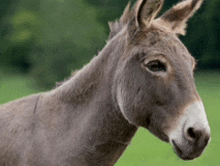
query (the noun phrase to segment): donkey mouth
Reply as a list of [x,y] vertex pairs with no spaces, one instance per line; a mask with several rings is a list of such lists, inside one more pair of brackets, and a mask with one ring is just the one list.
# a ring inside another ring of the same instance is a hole
[[190,153],[186,155],[175,142],[176,141],[172,140],[172,145],[173,143],[174,150],[179,157],[184,160],[192,160],[197,157],[201,155],[200,154],[195,156],[196,155],[191,155]]

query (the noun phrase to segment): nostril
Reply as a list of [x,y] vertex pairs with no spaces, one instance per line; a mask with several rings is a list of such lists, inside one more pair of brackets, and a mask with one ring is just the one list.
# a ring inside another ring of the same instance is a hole
[[196,139],[196,133],[195,133],[193,128],[192,127],[188,128],[188,131],[187,132],[190,138]]
[[194,140],[198,140],[202,135],[202,131],[198,130],[193,129],[195,128],[190,127],[189,129],[188,127],[187,133],[190,138]]

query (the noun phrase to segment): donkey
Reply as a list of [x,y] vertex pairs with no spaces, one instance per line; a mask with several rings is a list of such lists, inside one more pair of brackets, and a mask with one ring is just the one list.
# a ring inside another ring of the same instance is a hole
[[193,75],[195,61],[178,38],[180,34],[184,35],[186,22],[201,5],[202,0],[186,0],[179,3],[156,20],[156,17],[163,5],[163,0],[138,0],[132,9],[129,3],[120,20],[110,24],[111,33],[108,42],[101,52],[71,78],[58,87],[50,91],[33,95],[10,102],[0,106],[0,166],[7,166],[111,166],[115,164],[126,148],[139,127],[144,127],[161,140],[170,143],[179,157],[184,160],[191,160],[200,156],[210,140],[210,129],[202,101],[196,90]]

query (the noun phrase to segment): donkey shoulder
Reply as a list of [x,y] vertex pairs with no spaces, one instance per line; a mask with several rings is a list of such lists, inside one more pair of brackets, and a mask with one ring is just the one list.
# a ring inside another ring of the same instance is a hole
[[40,95],[41,94],[34,94],[11,102],[0,105],[0,165],[17,165],[21,162],[21,158],[25,158],[22,154],[30,151],[30,147],[32,147],[32,143],[33,139],[32,136],[32,132],[34,128],[34,118],[33,114],[36,106],[37,101]]
[[[37,101],[40,95],[41,94],[35,94],[33,95],[32,95],[18,99],[14,101],[0,105],[0,127],[1,125],[0,131],[2,134],[0,135],[0,139],[2,139],[1,136],[3,136],[5,134],[9,136],[16,136],[12,134],[18,133],[17,132],[21,134],[25,132],[25,130],[31,126],[34,117],[33,116],[34,111],[36,106]],[[2,132],[3,128],[6,131]],[[2,141],[5,140],[4,138]]]

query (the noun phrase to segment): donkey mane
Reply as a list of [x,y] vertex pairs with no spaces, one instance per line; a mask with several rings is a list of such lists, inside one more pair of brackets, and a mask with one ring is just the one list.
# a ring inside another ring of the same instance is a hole
[[59,87],[72,78],[77,74],[78,70],[76,70],[72,72],[70,76],[62,81],[60,81],[56,82],[56,84],[54,88],[52,89],[55,89]]
[[132,16],[133,18],[133,14],[132,14],[134,9],[131,10],[131,6],[130,1],[125,9],[123,14],[120,19],[115,21],[116,22],[110,22],[108,23],[110,28],[110,31],[109,40],[113,38],[115,36],[128,24],[131,19]]

